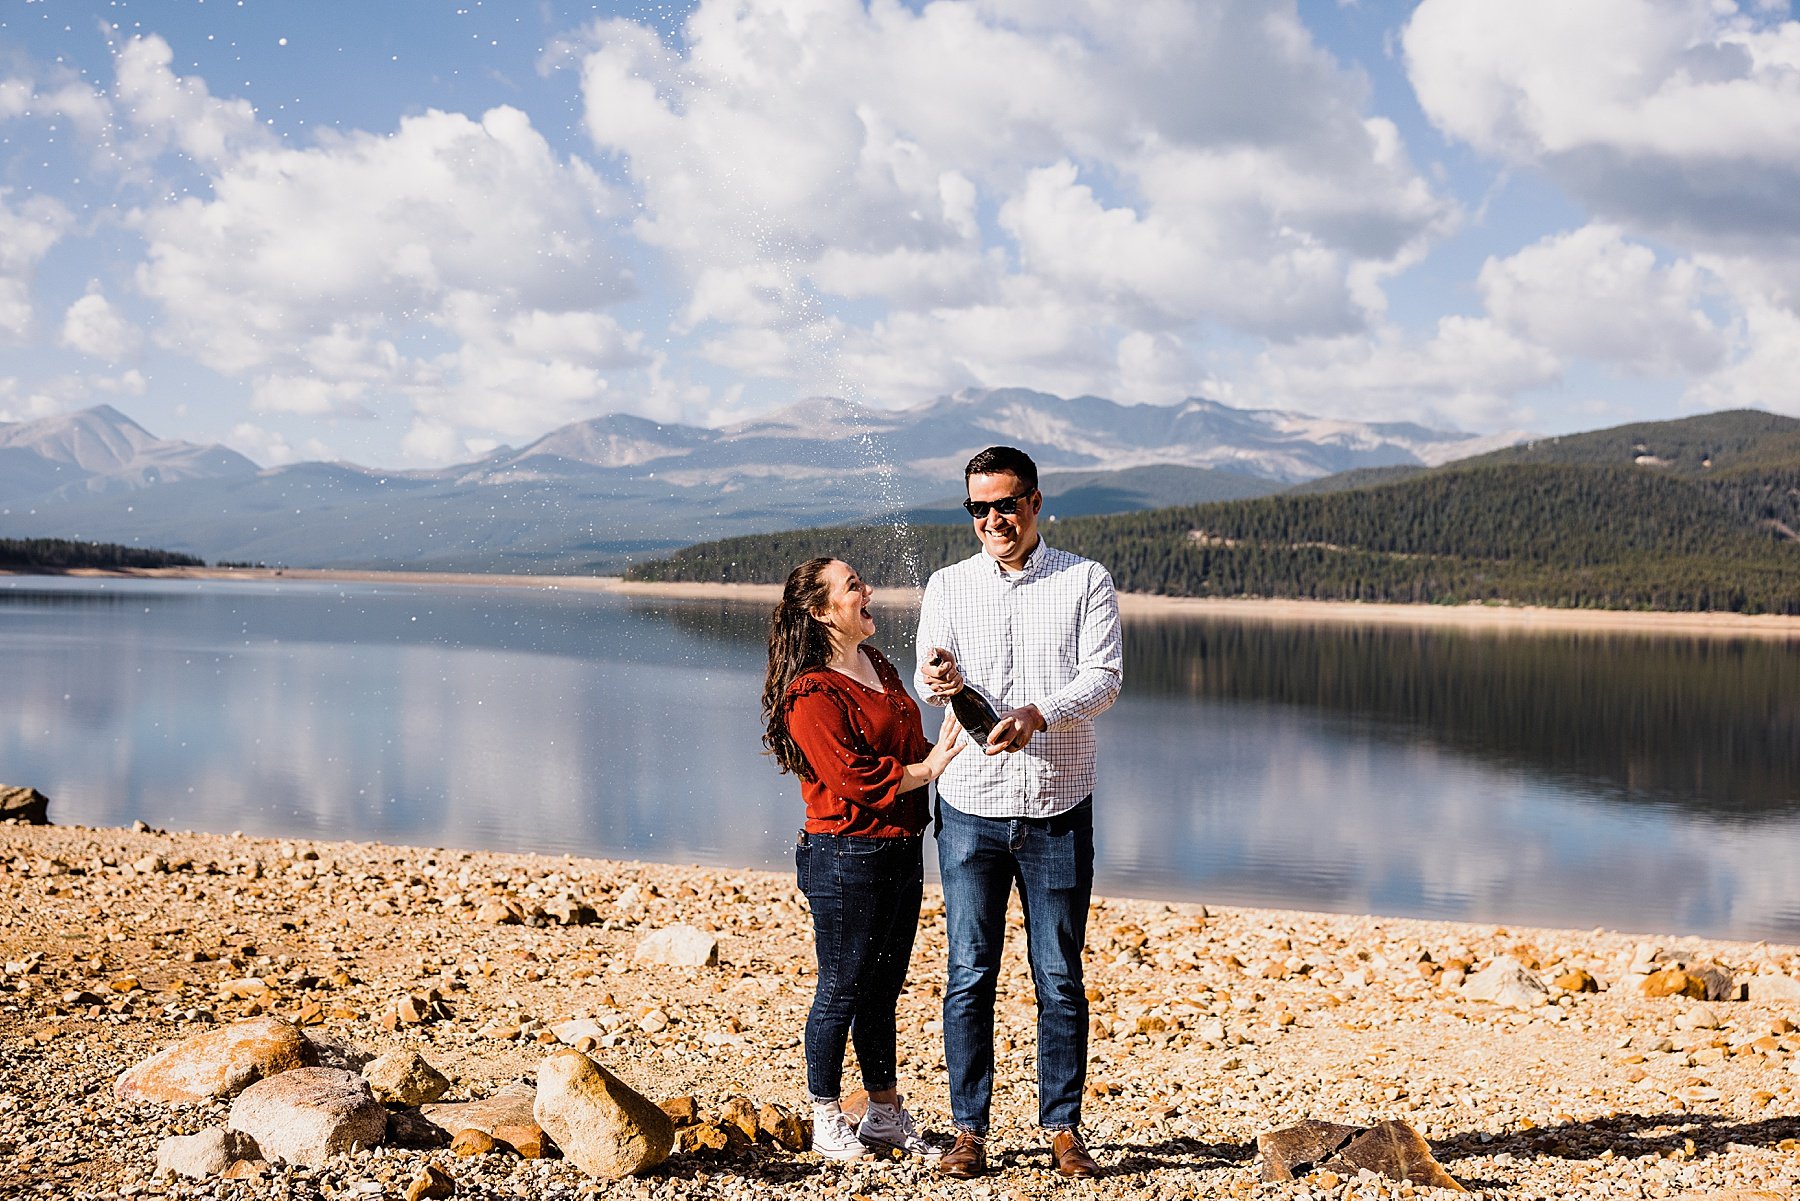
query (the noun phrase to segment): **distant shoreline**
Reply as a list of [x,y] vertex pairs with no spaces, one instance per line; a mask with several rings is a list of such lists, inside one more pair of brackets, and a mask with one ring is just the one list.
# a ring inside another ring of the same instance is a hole
[[[1327,624],[1506,631],[1524,633],[1577,632],[1800,639],[1800,617],[1727,613],[1573,609],[1474,603],[1456,606],[1244,598],[1194,598],[1120,593],[1121,613],[1126,619],[1189,616],[1288,624]],[[380,583],[528,588],[599,592],[650,597],[712,599],[769,605],[780,599],[780,585],[716,583],[640,583],[616,577],[358,570],[182,567],[145,569],[74,569],[57,572],[0,572],[4,574],[52,574],[91,578],[137,578]],[[878,593],[890,603],[917,604],[920,590],[885,588]]]

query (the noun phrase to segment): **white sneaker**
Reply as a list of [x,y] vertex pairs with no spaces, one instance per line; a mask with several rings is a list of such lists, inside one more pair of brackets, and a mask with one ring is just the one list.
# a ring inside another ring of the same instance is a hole
[[898,1097],[893,1107],[871,1101],[856,1131],[857,1136],[863,1143],[880,1148],[900,1150],[906,1154],[935,1159],[944,1155],[945,1148],[919,1132],[913,1117],[904,1107],[904,1097]]
[[857,1132],[836,1102],[826,1105],[814,1104],[812,1151],[824,1158],[837,1161],[850,1161],[867,1158],[872,1153],[857,1136]]

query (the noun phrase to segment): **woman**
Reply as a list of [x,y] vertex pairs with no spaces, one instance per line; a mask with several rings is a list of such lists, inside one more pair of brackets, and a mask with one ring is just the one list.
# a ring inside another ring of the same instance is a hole
[[[818,965],[817,988],[804,1033],[808,1086],[814,1109],[813,1151],[837,1161],[863,1158],[874,1145],[926,1156],[937,1152],[919,1133],[897,1090],[896,1008],[911,953],[922,896],[922,832],[928,819],[927,786],[962,749],[958,728],[947,710],[936,746],[923,736],[918,709],[889,660],[864,642],[876,631],[869,610],[872,592],[845,562],[817,557],[794,568],[771,618],[768,669],[762,701],[766,746],[780,768],[799,777],[807,816],[796,850],[797,879],[812,909]],[[839,1104],[844,1051],[853,1039],[870,1105],[859,1125],[853,1126]]]

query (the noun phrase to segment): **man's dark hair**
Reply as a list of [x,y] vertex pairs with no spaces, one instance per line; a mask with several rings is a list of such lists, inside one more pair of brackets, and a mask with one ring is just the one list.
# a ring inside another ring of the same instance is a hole
[[968,478],[975,474],[990,474],[1013,473],[1028,491],[1038,488],[1038,472],[1034,461],[1024,451],[1008,446],[992,446],[976,454],[968,463],[965,469],[965,492]]

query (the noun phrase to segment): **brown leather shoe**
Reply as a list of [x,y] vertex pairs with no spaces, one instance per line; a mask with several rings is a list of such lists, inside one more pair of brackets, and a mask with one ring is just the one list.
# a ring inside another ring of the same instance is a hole
[[1065,1177],[1080,1178],[1092,1178],[1100,1175],[1100,1169],[1084,1145],[1078,1133],[1072,1130],[1058,1130],[1051,1137],[1051,1149],[1057,1172]]
[[944,1153],[938,1161],[937,1169],[941,1174],[958,1179],[969,1179],[986,1174],[987,1168],[984,1138],[969,1131],[958,1129],[952,1149]]

